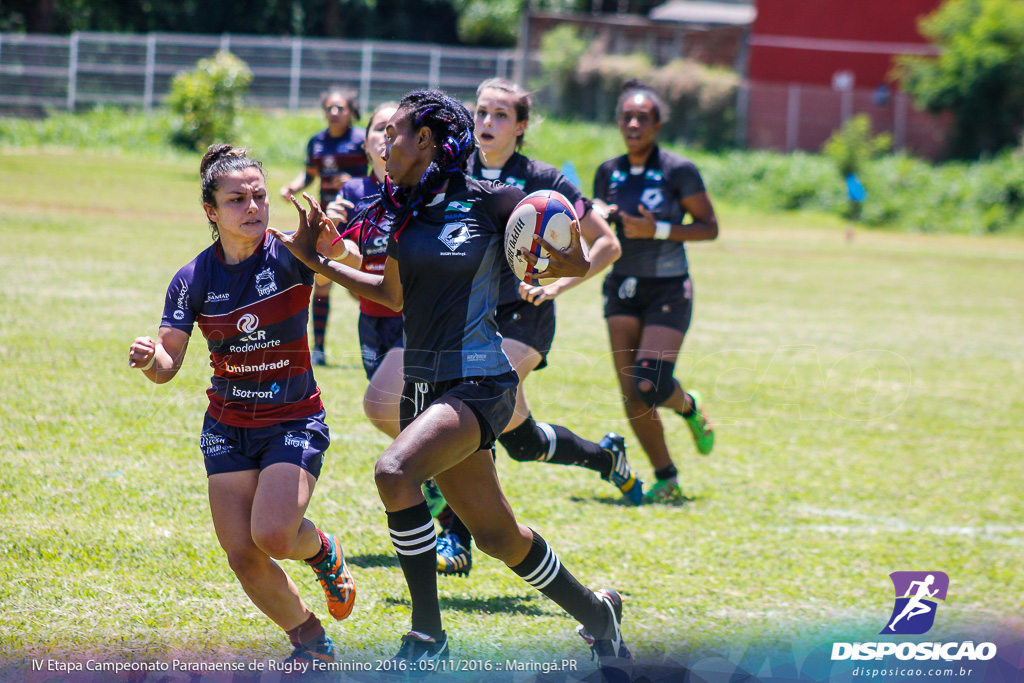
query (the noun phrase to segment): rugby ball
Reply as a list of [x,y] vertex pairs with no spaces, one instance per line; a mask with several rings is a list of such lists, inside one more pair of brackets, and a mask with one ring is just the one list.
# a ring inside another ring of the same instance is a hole
[[505,238],[505,254],[510,267],[518,279],[525,281],[529,275],[531,284],[547,284],[557,278],[545,278],[536,282],[532,276],[537,271],[520,253],[520,248],[524,248],[539,257],[548,256],[546,252],[534,238],[539,235],[559,251],[564,250],[570,246],[572,240],[571,223],[579,219],[572,205],[565,196],[555,190],[540,190],[527,195],[517,205],[511,214],[506,227]]

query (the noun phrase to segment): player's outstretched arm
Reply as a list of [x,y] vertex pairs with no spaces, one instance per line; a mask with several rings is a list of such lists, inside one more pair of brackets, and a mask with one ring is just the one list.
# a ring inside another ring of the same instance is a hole
[[317,249],[319,239],[323,231],[330,230],[325,223],[329,223],[317,202],[307,194],[302,193],[310,208],[309,213],[293,196],[291,200],[300,215],[295,233],[284,233],[268,226],[267,231],[277,239],[302,262],[314,271],[345,287],[355,294],[385,305],[394,310],[401,310],[402,300],[401,287],[397,277],[397,268],[392,269],[395,274],[389,279],[387,266],[383,276],[363,272],[334,261],[320,254]]
[[165,383],[175,376],[180,367],[188,345],[189,335],[181,330],[169,327],[161,327],[156,342],[149,336],[139,337],[134,340],[129,349],[129,367],[142,370],[146,377],[157,384]]

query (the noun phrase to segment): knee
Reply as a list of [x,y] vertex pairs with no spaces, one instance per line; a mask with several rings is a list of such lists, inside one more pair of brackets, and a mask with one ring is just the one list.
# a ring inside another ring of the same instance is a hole
[[675,388],[674,369],[674,363],[653,359],[641,359],[632,369],[633,385],[636,395],[636,399],[648,408],[654,408],[663,403],[671,396]]
[[269,560],[268,556],[254,547],[249,549],[225,550],[229,566],[241,584],[246,585],[258,585],[266,570]]
[[474,532],[473,539],[480,551],[490,556],[503,561],[514,553],[516,536],[514,526],[510,529],[491,529]]
[[290,559],[293,552],[294,544],[297,538],[297,530],[288,529],[278,526],[271,526],[263,529],[254,529],[252,535],[254,543],[264,553],[273,559]]
[[546,433],[544,429],[551,430],[550,426],[536,421],[529,415],[524,422],[514,429],[499,436],[498,441],[506,450],[508,454],[513,460],[521,462],[544,460],[550,456],[549,449],[554,440]]
[[398,494],[403,490],[411,486],[419,487],[419,482],[412,482],[410,476],[403,466],[403,459],[389,449],[377,460],[374,472],[374,481],[383,500]]

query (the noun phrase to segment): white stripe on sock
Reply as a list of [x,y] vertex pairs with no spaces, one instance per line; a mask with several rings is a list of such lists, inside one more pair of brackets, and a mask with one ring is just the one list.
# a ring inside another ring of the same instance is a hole
[[549,545],[545,544],[546,550],[544,557],[538,567],[531,573],[523,578],[523,579],[532,584],[535,577],[542,572],[542,571],[549,562],[553,553]]
[[422,554],[436,549],[436,539],[435,542],[415,550],[404,550],[396,546],[395,547],[396,553],[407,556],[412,556]]
[[389,527],[389,532],[392,537],[405,537],[420,533],[425,533],[428,529],[433,530],[434,528],[434,523],[432,518],[429,522],[418,528],[406,531],[399,531]]
[[522,578],[538,589],[543,589],[555,579],[561,567],[559,558],[553,552],[548,545],[542,561],[536,570],[527,576]]
[[394,546],[398,547],[400,546],[405,548],[418,546],[425,543],[431,543],[436,544],[436,536],[432,534],[428,535],[424,535],[415,539],[404,540],[400,540],[392,538],[392,542]]
[[549,443],[548,451],[541,459],[540,461],[549,462],[553,455],[556,447],[557,439],[556,434],[550,424],[540,422],[536,422],[536,424],[541,430],[543,432]]
[[547,587],[557,576],[561,567],[559,558],[554,554],[554,565],[552,570],[542,582],[533,584],[539,591]]

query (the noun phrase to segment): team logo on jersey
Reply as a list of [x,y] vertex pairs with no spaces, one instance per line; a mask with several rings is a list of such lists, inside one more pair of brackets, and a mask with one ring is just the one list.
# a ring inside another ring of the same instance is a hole
[[470,232],[468,226],[463,222],[446,223],[438,239],[447,246],[450,252],[453,252],[470,238]]
[[258,329],[259,325],[259,321],[258,317],[250,313],[247,313],[240,317],[236,325],[239,331],[246,334],[250,334]]
[[289,432],[284,435],[284,446],[297,447],[304,449],[309,449],[312,435],[309,431],[304,430],[296,432]]
[[260,296],[266,296],[278,290],[274,277],[274,274],[270,267],[256,273],[256,290]]
[[624,279],[618,290],[618,297],[620,300],[625,299],[630,299],[634,297],[636,293],[637,283],[637,278],[631,276]]
[[612,172],[609,183],[610,185],[609,189],[613,189],[624,182],[625,182],[626,178],[626,174],[622,171],[617,169]]
[[175,320],[181,320],[185,318],[184,310],[187,306],[189,288],[187,281],[181,281],[181,287],[176,304],[176,309],[172,314]]
[[503,182],[508,185],[515,187],[521,190],[525,188],[526,183],[525,179],[521,179],[509,176]]
[[659,210],[664,200],[664,196],[662,190],[659,188],[648,188],[643,191],[640,200],[640,204],[646,207],[649,211],[654,212]]
[[208,292],[206,296],[205,303],[211,303],[223,301],[226,301],[230,299],[230,294],[227,293],[219,294]]
[[949,584],[948,575],[940,571],[899,571],[889,574],[895,589],[895,603],[891,616],[880,634],[920,635],[926,633],[933,626],[937,608],[937,600],[945,600]]
[[645,174],[645,178],[650,181],[655,182],[660,182],[663,180],[664,176],[662,172],[654,169],[648,169]]
[[467,201],[456,201],[449,202],[445,210],[446,213],[467,213],[471,212],[473,204],[475,200]]

